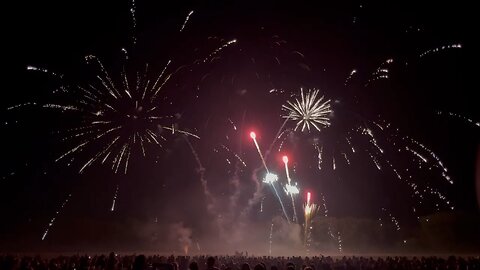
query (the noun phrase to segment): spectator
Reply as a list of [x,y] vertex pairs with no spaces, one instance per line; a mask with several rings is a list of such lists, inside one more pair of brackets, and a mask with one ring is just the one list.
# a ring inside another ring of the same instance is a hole
[[215,266],[215,258],[213,257],[208,257],[207,262],[207,270],[220,270],[216,267]]

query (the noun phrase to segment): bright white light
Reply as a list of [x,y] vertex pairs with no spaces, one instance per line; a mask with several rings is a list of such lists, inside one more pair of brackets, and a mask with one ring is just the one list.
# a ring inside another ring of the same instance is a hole
[[275,174],[271,173],[267,173],[263,181],[263,182],[268,184],[272,184],[277,181],[278,181],[278,176]]
[[330,100],[325,100],[323,96],[319,96],[319,90],[309,90],[305,95],[302,88],[300,95],[301,99],[295,99],[295,102],[287,101],[287,105],[281,105],[286,114],[281,117],[297,122],[294,131],[300,128],[302,132],[307,129],[309,133],[312,127],[318,131],[319,131],[323,128],[330,126],[330,120],[329,116],[332,111],[330,108]]
[[296,195],[294,194],[299,194],[299,190],[297,186],[296,185],[292,185],[286,184],[285,187],[285,191],[287,194]]

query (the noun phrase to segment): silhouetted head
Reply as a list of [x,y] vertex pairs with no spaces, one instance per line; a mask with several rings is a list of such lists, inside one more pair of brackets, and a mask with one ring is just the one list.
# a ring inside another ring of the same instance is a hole
[[190,263],[189,266],[189,270],[198,270],[199,268],[197,262],[194,261]]
[[146,269],[146,257],[144,255],[140,255],[136,257],[133,266],[133,270],[142,270]]
[[254,270],[266,270],[262,264],[257,264],[256,266],[255,264]]
[[215,262],[215,258],[213,257],[208,257],[207,260],[207,267],[210,268],[214,267]]
[[248,263],[244,263],[243,265],[242,263],[241,270],[250,270],[250,267]]

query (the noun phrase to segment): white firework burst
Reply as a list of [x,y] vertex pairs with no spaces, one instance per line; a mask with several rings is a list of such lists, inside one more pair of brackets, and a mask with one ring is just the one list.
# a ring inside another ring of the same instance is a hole
[[[104,164],[111,161],[112,169],[116,174],[122,165],[126,175],[132,151],[138,148],[145,157],[146,146],[155,145],[162,147],[167,141],[166,134],[181,134],[199,139],[198,135],[179,129],[176,122],[177,116],[164,114],[165,96],[157,95],[175,72],[166,73],[170,60],[158,77],[149,77],[148,72],[148,63],[143,72],[137,72],[135,82],[131,80],[126,72],[125,66],[117,77],[113,77],[109,74],[101,61],[95,56],[89,54],[86,58],[87,62],[97,64],[99,69],[96,73],[97,81],[70,85],[61,80],[61,91],[54,96],[62,98],[56,103],[38,104],[43,108],[50,109],[64,114],[71,119],[72,127],[58,132],[61,136],[61,140],[73,144],[55,160],[56,162],[69,158],[73,160],[86,158],[78,173],[84,172],[87,168],[96,163]],[[44,70],[28,66],[28,70],[48,72]],[[20,106],[11,106],[12,110]],[[30,103],[36,106],[38,103]],[[81,158],[76,156],[81,154]]]
[[296,121],[295,131],[301,127],[302,133],[306,129],[310,132],[312,127],[319,131],[323,128],[330,126],[330,120],[329,115],[332,111],[330,105],[330,100],[325,99],[324,96],[319,96],[319,90],[315,89],[309,89],[306,94],[304,92],[302,88],[300,93],[301,99],[295,99],[295,102],[287,101],[287,105],[282,105],[282,109],[287,113],[281,117],[291,120]]

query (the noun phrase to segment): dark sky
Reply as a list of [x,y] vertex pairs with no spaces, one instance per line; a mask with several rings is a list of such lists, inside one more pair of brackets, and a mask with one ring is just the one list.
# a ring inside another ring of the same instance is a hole
[[[160,223],[184,222],[198,235],[210,230],[211,217],[199,180],[198,165],[183,137],[171,136],[165,149],[152,148],[146,158],[134,154],[127,174],[114,174],[108,166],[94,165],[82,175],[77,174],[86,156],[73,163],[53,161],[70,146],[55,131],[71,127],[79,118],[28,108],[12,112],[4,108],[33,100],[49,102],[58,83],[46,74],[25,71],[27,65],[39,66],[65,75],[67,82],[84,82],[92,72],[83,61],[84,55],[95,54],[103,60],[107,69],[118,70],[122,65],[121,48],[128,48],[132,70],[143,69],[145,61],[149,63],[153,72],[160,72],[168,58],[183,65],[204,57],[224,42],[236,38],[238,42],[220,53],[218,58],[208,64],[193,66],[192,71],[182,72],[167,89],[173,104],[165,110],[181,115],[178,124],[200,135],[203,139],[192,142],[202,161],[211,192],[222,202],[235,193],[231,175],[235,168],[224,163],[228,153],[213,154],[223,144],[241,155],[249,166],[239,176],[240,204],[246,204],[253,193],[252,173],[261,163],[248,137],[249,129],[257,129],[264,150],[269,145],[283,121],[278,115],[290,93],[297,93],[300,87],[318,88],[335,103],[336,112],[331,130],[318,137],[333,153],[342,147],[338,136],[365,119],[384,119],[400,129],[400,133],[417,139],[435,151],[449,169],[454,185],[447,185],[439,175],[414,169],[417,163],[404,154],[388,156],[401,168],[411,168],[414,181],[427,182],[448,196],[458,211],[478,215],[475,187],[475,165],[478,148],[479,128],[458,118],[437,115],[437,111],[456,113],[480,121],[477,96],[473,21],[466,3],[386,3],[322,1],[291,1],[284,3],[273,1],[216,1],[192,2],[136,1],[136,29],[133,29],[129,1],[53,1],[43,2],[26,0],[7,4],[2,20],[3,52],[3,85],[1,94],[2,148],[0,171],[0,210],[3,214],[0,235],[7,245],[46,248],[82,245],[114,228],[160,219]],[[297,133],[287,148],[298,168],[296,173],[301,187],[328,198],[330,216],[377,218],[383,205],[407,224],[414,223],[410,210],[413,203],[408,188],[397,183],[392,172],[378,172],[366,155],[353,157],[350,168],[340,163],[338,171],[317,171],[316,151],[309,142],[316,137]],[[268,215],[258,213],[258,202],[248,217],[252,223],[268,220],[278,214],[278,206],[271,192],[265,189]],[[391,57],[395,61],[389,68],[390,78],[364,85],[380,64]],[[59,216],[45,243],[39,241],[50,219],[69,193],[73,197]],[[433,48],[461,43],[462,49],[445,50],[420,58],[421,53]],[[104,240],[113,243],[129,242],[131,236],[107,235]],[[420,216],[437,212],[434,201],[422,207]],[[277,156],[272,154],[268,162],[275,171],[283,170]],[[177,33],[190,9],[194,11],[184,31]],[[347,88],[343,84],[353,68],[359,71]],[[117,185],[119,190],[115,213],[109,210]],[[284,95],[269,95],[272,88],[286,90]],[[228,119],[236,123],[239,130],[234,133]],[[380,136],[381,144],[389,144],[387,137]],[[132,46],[132,35],[138,42]]]

